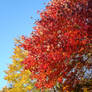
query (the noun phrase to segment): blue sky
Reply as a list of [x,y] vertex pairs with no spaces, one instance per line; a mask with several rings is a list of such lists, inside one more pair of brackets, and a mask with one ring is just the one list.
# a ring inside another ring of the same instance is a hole
[[46,3],[51,0],[0,0],[0,89],[5,85],[8,83],[3,79],[5,75],[3,71],[8,69],[7,68],[8,64],[12,63],[11,62],[11,59],[9,57],[13,54],[12,51],[13,53],[14,43],[14,38],[16,38],[22,35],[26,35],[27,36],[33,31],[32,27],[34,26],[34,20],[30,19],[30,16],[32,16],[36,19],[40,18],[39,17],[38,13],[37,15],[37,10],[40,10],[45,8],[44,2]]

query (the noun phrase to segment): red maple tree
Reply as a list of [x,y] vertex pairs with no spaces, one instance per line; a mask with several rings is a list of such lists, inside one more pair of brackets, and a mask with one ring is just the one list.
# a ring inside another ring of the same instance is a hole
[[46,7],[46,9],[41,12],[40,13],[40,20],[36,21],[36,25],[34,28],[35,31],[31,33],[31,36],[29,37],[22,37],[24,38],[24,42],[21,46],[26,50],[28,51],[28,55],[26,59],[23,62],[24,66],[25,64],[25,69],[29,69],[31,73],[32,73],[30,77],[31,79],[35,79],[37,80],[36,87],[41,88],[51,88],[56,85],[57,82],[63,84],[61,85],[66,86],[67,84],[67,88],[73,88],[78,84],[80,80],[83,75],[82,70],[84,66],[86,67],[90,67],[90,64],[88,64],[86,56],[89,51],[92,47],[90,44],[92,39],[91,36],[89,37],[91,30],[89,33],[88,27],[89,29],[88,20],[87,8],[88,6],[88,0],[51,0]]

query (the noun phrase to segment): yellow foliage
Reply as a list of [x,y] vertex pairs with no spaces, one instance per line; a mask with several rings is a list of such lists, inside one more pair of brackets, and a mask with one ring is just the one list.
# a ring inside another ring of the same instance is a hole
[[[27,55],[27,51],[23,50],[21,47],[16,45],[14,49],[14,53],[13,51],[14,55],[12,55],[11,59],[12,57],[12,65],[11,63],[8,67],[8,70],[4,72],[6,73],[5,80],[9,81],[7,82],[11,84],[12,84],[12,88],[5,92],[27,92],[29,89],[29,91],[34,87],[34,83],[32,82],[30,78],[30,74],[31,74],[29,70],[24,70],[24,68],[22,62]],[[20,40],[18,40],[17,44],[21,43],[20,42]],[[37,92],[40,90],[36,91],[38,90],[35,91]]]
[[87,89],[88,88],[83,88],[83,92],[88,92]]

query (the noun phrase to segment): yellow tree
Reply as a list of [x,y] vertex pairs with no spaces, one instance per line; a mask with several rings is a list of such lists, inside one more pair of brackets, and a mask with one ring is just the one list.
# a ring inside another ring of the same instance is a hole
[[[34,80],[33,82],[30,78],[30,74],[32,74],[28,71],[30,70],[23,70],[23,64],[21,64],[21,63],[27,55],[27,52],[24,50],[19,46],[22,41],[21,39],[18,40],[17,38],[15,41],[15,46],[13,54],[14,53],[11,57],[12,59],[12,65],[11,63],[8,67],[8,70],[4,72],[6,73],[5,80],[7,80],[9,84],[13,85],[10,87],[12,88],[5,92],[27,92],[31,90],[35,90],[37,91],[35,92],[39,92],[41,90],[36,90],[35,88],[34,85]],[[33,91],[31,91],[33,92],[35,91]]]

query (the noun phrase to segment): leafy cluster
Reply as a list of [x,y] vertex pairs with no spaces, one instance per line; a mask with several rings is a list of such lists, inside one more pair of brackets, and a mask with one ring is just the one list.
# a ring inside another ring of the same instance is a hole
[[67,89],[73,90],[71,89],[74,88],[84,76],[85,74],[85,68],[87,71],[87,68],[91,67],[91,64],[87,62],[89,50],[92,48],[91,39],[92,41],[91,37],[89,37],[90,34],[88,29],[89,27],[87,20],[87,0],[52,0],[46,7],[46,9],[41,12],[40,15],[41,19],[37,21],[36,20],[36,25],[33,29],[37,31],[32,32],[31,36],[27,38],[28,37],[22,37],[24,38],[24,42],[21,46],[26,50],[28,51],[28,55],[23,62],[24,66],[25,64],[25,69],[26,69],[30,70],[31,74],[31,79],[36,79],[37,81],[35,85],[39,88],[51,88],[57,84],[58,83],[59,83],[64,86],[67,86]]
[[[33,29],[36,31],[33,31],[29,37],[22,36],[22,41],[21,39],[17,40],[16,46],[14,49],[14,55],[11,56],[13,63],[9,65],[8,69],[10,70],[6,71],[7,76],[5,78],[12,86],[10,90],[9,88],[9,92],[30,92],[30,90],[33,92],[39,92],[40,90],[43,92],[51,92],[51,90],[55,92],[80,92],[82,91],[77,91],[82,89],[86,92],[87,90],[88,89],[83,86],[89,87],[87,85],[91,85],[92,79],[92,38],[90,21],[88,17],[88,13],[86,13],[91,11],[89,10],[88,9],[88,0],[53,0],[48,3],[48,4],[44,10],[40,12],[40,17],[41,19],[35,22],[36,26]],[[39,89],[37,91],[36,87],[37,88]],[[90,82],[86,81],[90,80]]]
[[[23,50],[20,46],[17,46],[22,42],[20,38],[19,41],[17,38],[15,44],[16,45],[14,49],[14,56],[13,54],[11,58],[12,60],[12,64],[11,64],[8,66],[8,70],[4,72],[6,73],[5,80],[7,80],[9,85],[11,85],[10,88],[7,88],[8,92],[27,92],[31,90],[33,87],[34,89],[34,82],[32,82],[30,78],[30,74],[31,74],[29,70],[24,70],[24,67],[21,63],[27,55],[27,51]],[[36,91],[36,92],[40,92],[38,91],[40,90]],[[7,92],[6,90],[5,92]]]

